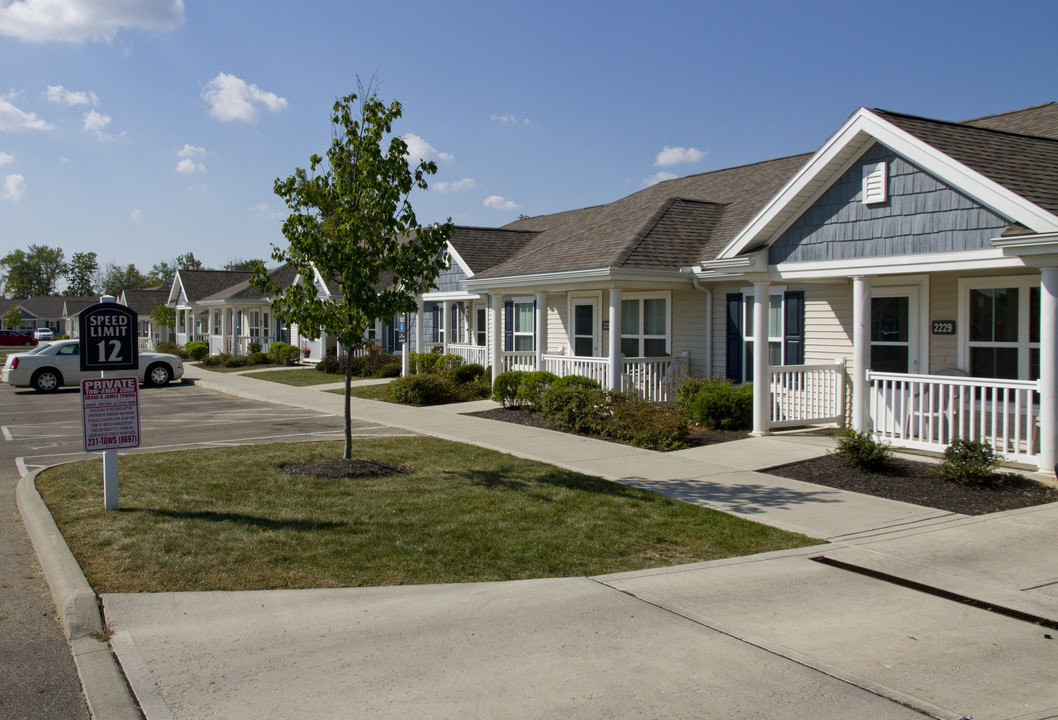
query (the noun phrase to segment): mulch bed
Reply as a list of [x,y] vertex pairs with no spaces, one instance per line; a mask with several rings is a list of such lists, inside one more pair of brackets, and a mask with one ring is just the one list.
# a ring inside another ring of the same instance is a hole
[[[1054,502],[1058,502],[1058,489],[1014,473],[1001,473],[993,476],[993,482],[985,484],[963,484],[950,481],[939,475],[936,465],[893,457],[884,471],[868,471],[846,465],[833,456],[819,458],[767,469],[768,474],[967,515],[978,515]],[[517,408],[497,408],[470,414],[473,416],[547,429],[547,423],[538,413]],[[746,431],[709,430],[692,426],[688,446],[695,447],[749,438]]]
[[831,455],[819,458],[769,469],[764,472],[773,475],[967,515],[978,515],[1054,502],[1058,502],[1058,489],[1014,473],[993,474],[993,482],[982,484],[957,483],[946,479],[938,473],[936,465],[893,457],[884,471],[870,471],[848,466]]
[[374,461],[359,459],[325,459],[291,464],[282,466],[281,471],[286,474],[307,476],[320,479],[362,478],[381,477],[398,474],[406,474],[406,470]]

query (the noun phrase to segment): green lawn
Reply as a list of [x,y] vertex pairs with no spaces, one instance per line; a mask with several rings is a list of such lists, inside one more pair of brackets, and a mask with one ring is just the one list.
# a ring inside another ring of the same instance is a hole
[[280,467],[292,462],[341,457],[340,443],[276,444],[121,457],[120,511],[103,511],[101,459],[93,459],[46,470],[36,483],[93,588],[100,593],[332,587],[512,580],[525,578],[592,575],[728,557],[815,544],[815,540],[614,483],[468,445],[419,437],[358,440],[353,456],[407,468],[408,473],[379,478],[327,480],[282,473]]
[[[364,399],[379,400],[386,401],[388,396],[388,383],[381,383],[377,384],[354,386],[350,387],[350,395],[355,398]],[[326,391],[340,395],[344,395],[344,388]]]
[[291,368],[267,371],[246,373],[248,377],[294,386],[308,386],[341,382],[345,376],[320,372],[312,368]]

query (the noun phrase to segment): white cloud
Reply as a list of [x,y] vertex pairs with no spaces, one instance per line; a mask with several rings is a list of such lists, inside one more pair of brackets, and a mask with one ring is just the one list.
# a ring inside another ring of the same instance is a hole
[[222,121],[239,120],[252,123],[256,120],[259,108],[263,107],[272,112],[283,110],[288,106],[287,100],[270,92],[262,90],[254,84],[248,84],[243,80],[233,75],[221,72],[207,84],[201,95],[210,107],[210,116]]
[[185,144],[185,146],[177,152],[178,157],[181,158],[176,167],[176,172],[186,174],[191,174],[197,172],[204,172],[206,169],[203,163],[196,162],[196,159],[203,157],[207,154],[204,148],[193,146],[189,144]]
[[[111,122],[111,116],[93,110],[89,110],[83,117],[83,132],[94,132],[100,141],[114,141],[115,136],[103,131]],[[117,137],[121,137],[125,133],[120,133]]]
[[491,120],[493,121],[508,124],[530,124],[530,120],[528,118],[520,119],[516,116],[512,114],[491,114]]
[[706,153],[695,148],[673,147],[666,146],[657,155],[654,165],[660,167],[664,167],[681,164],[696,163],[701,161],[706,155]]
[[14,161],[14,157],[6,153],[0,151],[0,166],[12,163]]
[[262,201],[248,208],[248,212],[255,217],[264,219],[273,220],[279,219],[284,216],[270,207],[267,203]]
[[439,193],[445,193],[460,192],[472,189],[478,186],[476,182],[473,178],[463,178],[453,182],[437,182],[430,186],[431,189]]
[[130,213],[130,220],[135,223],[140,223],[144,220],[144,216],[143,212],[139,209],[133,209]]
[[24,196],[26,189],[26,185],[24,177],[19,174],[10,174],[5,176],[3,185],[0,191],[0,199],[9,200],[15,202],[20,201]]
[[0,4],[0,34],[35,42],[50,41],[76,42],[95,41],[110,42],[120,29],[169,30],[182,26],[184,19],[184,1],[179,0],[9,0]]
[[51,130],[54,126],[40,118],[36,114],[31,112],[27,113],[14,106],[7,98],[0,98],[0,131]]
[[439,152],[424,139],[414,134],[407,134],[402,138],[407,145],[408,149],[406,156],[413,161],[420,161],[434,162],[440,165],[449,165],[455,160],[451,154]]
[[517,210],[521,208],[521,206],[514,202],[497,195],[493,195],[486,198],[483,202],[484,206],[500,210],[509,211]]
[[664,181],[674,179],[678,177],[676,174],[664,171],[660,171],[645,179],[642,183],[643,188],[654,185]]
[[70,106],[83,105],[89,104],[94,105],[98,104],[98,99],[94,92],[89,92],[79,91],[77,92],[66,90],[62,85],[48,87],[45,95],[49,101]]

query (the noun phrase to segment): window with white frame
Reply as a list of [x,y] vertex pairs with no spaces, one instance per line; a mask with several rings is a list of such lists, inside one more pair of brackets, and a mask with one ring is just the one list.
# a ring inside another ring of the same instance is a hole
[[535,307],[534,300],[516,300],[513,304],[513,351],[534,351],[534,311]]
[[961,327],[960,342],[961,354],[968,372],[972,377],[1033,380],[1039,379],[1040,325],[1040,293],[1039,278],[1034,276],[1012,276],[997,278],[973,278],[960,280]]
[[[804,328],[804,291],[786,291],[785,287],[774,286],[769,289],[769,299],[766,312],[768,347],[768,364],[772,366],[800,364],[804,362],[805,333]],[[745,288],[742,293],[731,293],[727,295],[726,363],[726,376],[735,382],[752,380],[754,364],[754,320],[752,288]]]
[[[768,365],[777,366],[785,364],[783,354],[783,298],[782,289],[777,292],[770,292],[767,311]],[[744,377],[753,378],[753,356],[755,325],[753,308],[755,296],[745,293],[743,306],[745,315],[743,324],[744,332],[744,360],[745,364]]]
[[621,319],[621,353],[626,357],[656,357],[670,354],[670,294],[641,295],[622,298]]

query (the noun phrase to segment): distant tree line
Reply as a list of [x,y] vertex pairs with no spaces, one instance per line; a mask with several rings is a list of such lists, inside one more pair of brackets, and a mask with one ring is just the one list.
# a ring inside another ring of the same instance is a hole
[[[143,273],[131,263],[125,266],[109,261],[101,270],[96,252],[75,252],[67,262],[62,248],[30,244],[26,250],[15,249],[0,259],[0,294],[12,298],[59,294],[60,283],[65,280],[62,294],[79,296],[108,295],[119,296],[123,290],[170,286],[177,270],[209,270],[190,251],[172,259],[155,263],[149,272]],[[232,259],[222,269],[252,271],[265,261],[258,259]]]

